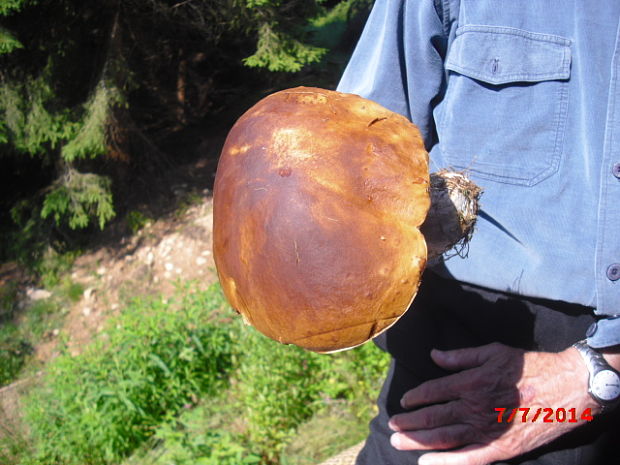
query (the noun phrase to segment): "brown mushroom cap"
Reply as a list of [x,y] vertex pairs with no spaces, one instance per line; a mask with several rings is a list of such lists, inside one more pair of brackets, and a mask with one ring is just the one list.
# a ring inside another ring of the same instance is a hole
[[290,343],[318,352],[330,352],[360,345],[389,327],[406,311],[417,291],[426,260],[426,243],[419,229],[429,209],[428,156],[417,128],[405,118],[359,96],[314,88],[299,87],[278,92],[263,99],[245,113],[230,131],[219,161],[214,190],[214,257],[223,290],[231,305],[262,333],[283,343]]

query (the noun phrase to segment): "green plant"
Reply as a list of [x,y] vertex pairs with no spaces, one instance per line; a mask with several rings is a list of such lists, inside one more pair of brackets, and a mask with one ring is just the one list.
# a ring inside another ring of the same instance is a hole
[[[31,448],[22,453],[20,465],[78,465],[120,464],[127,465],[205,465],[302,464],[305,457],[318,458],[360,439],[373,410],[372,406],[388,357],[371,344],[338,354],[322,355],[272,341],[241,322],[225,304],[218,284],[199,292],[195,283],[181,283],[175,299],[166,302],[162,298],[133,299],[80,356],[61,355],[48,366],[41,385],[23,400]],[[296,438],[301,434],[313,434],[313,440],[305,448]]]
[[[239,335],[238,345],[239,349],[238,366],[234,373],[239,401],[243,410],[246,423],[246,435],[254,450],[261,453],[265,463],[277,463],[286,446],[298,433],[298,427],[315,415],[323,412],[337,401],[345,405],[349,415],[365,426],[372,415],[374,402],[380,386],[380,380],[386,371],[389,357],[370,343],[349,351],[328,355],[322,355],[306,351],[294,346],[286,346],[266,338],[250,327]],[[339,435],[336,429],[331,436],[336,442]]]
[[62,355],[49,364],[42,387],[26,398],[26,416],[35,443],[37,460],[63,464],[94,464],[115,463],[153,435],[156,426],[170,418],[192,399],[213,395],[226,384],[228,371],[231,366],[231,330],[210,319],[210,314],[223,303],[221,294],[215,286],[201,296],[190,294],[176,304],[164,304],[161,299],[135,299],[119,317],[109,322],[108,330],[79,356]]
[[257,38],[256,51],[242,61],[246,66],[264,68],[274,72],[298,72],[308,65],[325,61],[329,51],[337,48],[349,26],[352,18],[361,12],[369,10],[372,0],[344,0],[332,3],[331,7],[325,7],[325,0],[245,0],[245,5],[255,25]]
[[0,422],[0,462],[4,465],[38,465],[36,464],[29,464],[21,460],[27,456],[30,446],[27,436],[22,430],[21,425],[13,423],[4,422]]
[[0,387],[10,383],[15,379],[26,362],[27,358],[32,352],[33,348],[31,344],[23,338],[15,324],[11,322],[2,324],[0,328]]
[[[58,250],[113,221],[121,201],[151,184],[136,183],[136,178],[167,172],[179,153],[193,153],[184,134],[182,151],[172,145],[182,131],[197,123],[220,128],[241,106],[247,106],[268,89],[302,83],[333,87],[347,58],[329,54],[337,49],[346,54],[343,37],[350,31],[358,11],[366,10],[372,0],[232,0],[202,1],[130,0],[119,2],[100,2],[93,0],[70,0],[46,1],[4,0],[0,2],[0,244],[0,257],[33,263],[50,244]],[[138,228],[143,221],[129,218],[131,229]]]
[[[215,420],[226,407],[227,403],[225,396],[217,396],[197,406],[185,411],[177,418],[164,424],[158,428],[153,437],[156,441],[154,448],[127,461],[124,465],[167,465],[172,463],[176,465],[252,465],[260,463],[260,457],[249,450],[240,435],[228,430]],[[230,410],[228,415],[234,415],[236,411]]]
[[50,289],[59,285],[64,274],[68,273],[80,251],[73,251],[60,253],[49,247],[48,247],[39,259],[29,265],[39,278],[41,285],[46,288]]
[[55,299],[51,298],[36,301],[20,311],[19,319],[14,318],[4,322],[0,325],[0,386],[13,382],[30,364],[35,345],[44,338],[46,334],[57,326],[61,318],[61,307]]
[[41,157],[50,161],[60,154],[60,158],[55,160],[57,175],[49,190],[42,195],[41,218],[53,217],[56,225],[60,226],[66,221],[71,229],[85,228],[93,218],[101,228],[114,216],[110,179],[99,174],[79,172],[74,165],[78,160],[95,158],[105,153],[106,149],[104,133],[111,108],[120,104],[121,98],[117,89],[109,88],[102,84],[92,91],[92,95],[81,108],[53,110],[59,106],[59,98],[56,94],[54,81],[56,73],[51,57],[46,65],[37,76],[22,75],[20,79],[9,80],[0,78],[0,115],[4,116],[5,124],[2,131],[9,146],[4,148],[7,153],[16,156]]
[[128,212],[126,216],[126,222],[130,229],[134,234],[150,223],[151,219],[140,211],[133,210]]
[[321,410],[297,428],[296,433],[292,440],[287,444],[280,457],[280,465],[311,465],[318,464],[347,448],[362,441],[368,433],[368,422],[362,421],[350,412],[355,406],[344,402],[331,403],[329,407]]
[[20,48],[23,48],[23,46],[9,31],[4,28],[0,27],[0,55],[8,53]]
[[238,343],[240,352],[244,356],[239,356],[238,367],[235,372],[241,406],[247,425],[247,437],[267,463],[275,463],[287,441],[295,434],[295,429],[301,422],[310,417],[317,408],[315,402],[319,396],[316,374],[318,373],[320,355],[306,351],[294,346],[285,346],[263,336],[253,329],[248,328],[240,334]]
[[63,297],[66,297],[70,302],[75,303],[79,301],[82,297],[84,293],[84,288],[82,284],[74,282],[69,276],[66,276],[61,279],[59,290]]
[[193,206],[200,204],[204,201],[204,197],[197,193],[192,191],[183,194],[177,205],[175,216],[179,218],[186,214],[189,209]]
[[376,413],[375,402],[389,364],[389,356],[370,342],[352,350],[320,356],[318,360],[318,370],[314,377],[316,385],[314,389],[320,397],[315,401],[313,415],[297,427],[295,434],[284,446],[280,458],[280,465],[302,465],[319,462],[351,445],[358,443],[366,436],[368,423]]
[[284,32],[276,30],[274,24],[266,22],[260,26],[258,33],[257,51],[252,55],[244,59],[244,64],[251,67],[259,67],[266,68],[270,71],[284,71],[293,72],[301,70],[307,64],[319,62],[327,52],[327,49],[306,44],[290,35]]
[[351,350],[321,358],[321,391],[327,399],[344,399],[354,407],[352,411],[360,420],[368,420],[370,415],[374,413],[374,402],[380,389],[383,378],[388,370],[390,357],[370,342]]
[[17,305],[18,289],[17,283],[13,282],[8,282],[0,285],[0,323],[6,318],[10,318],[12,315],[14,310]]
[[80,173],[74,169],[69,168],[53,186],[52,190],[44,197],[41,213],[43,219],[52,216],[58,226],[65,220],[71,229],[85,228],[94,218],[101,230],[115,215],[112,199],[111,188],[111,180],[107,177],[89,173]]
[[167,444],[170,449],[160,457],[157,463],[165,464],[172,463],[176,465],[252,465],[260,463],[260,457],[248,451],[239,443],[239,439],[232,434],[225,431],[218,430],[204,431],[199,434],[192,434],[184,430],[168,430],[160,432],[159,438],[167,440]]

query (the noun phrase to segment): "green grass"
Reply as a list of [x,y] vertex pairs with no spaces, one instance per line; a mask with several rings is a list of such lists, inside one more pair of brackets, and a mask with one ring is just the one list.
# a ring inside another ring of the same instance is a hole
[[101,464],[117,462],[151,436],[155,427],[176,414],[183,405],[200,396],[211,396],[227,382],[226,372],[231,368],[231,332],[227,327],[209,319],[211,308],[201,304],[206,300],[214,306],[222,301],[212,289],[213,299],[206,299],[191,293],[179,304],[164,304],[161,299],[135,299],[125,310],[121,316],[109,322],[108,330],[79,356],[62,355],[51,363],[47,370],[43,387],[34,392],[26,401],[26,417],[37,446],[36,458],[41,463],[78,464]]
[[20,458],[28,456],[30,449],[30,445],[25,433],[16,425],[12,424],[6,424],[0,421],[0,463],[4,465],[23,463]]
[[[78,356],[61,355],[48,366],[40,386],[23,400],[30,445],[7,465],[112,465],[254,465],[296,465],[309,464],[362,439],[373,410],[373,402],[388,361],[386,356],[371,344],[333,355],[321,355],[277,343],[244,325],[225,303],[219,285],[200,292],[190,285],[180,288],[175,299],[166,302],[159,297],[131,301],[99,337]],[[312,435],[312,441],[299,440]]]
[[60,285],[58,291],[59,294],[67,298],[69,302],[75,303],[79,301],[82,297],[84,292],[84,288],[82,284],[73,282],[69,277],[65,276],[64,278],[60,280]]
[[125,465],[251,465],[260,463],[260,456],[252,452],[251,448],[243,438],[238,425],[232,420],[239,417],[235,402],[230,402],[230,391],[228,390],[182,412],[179,416],[157,428],[152,439],[122,464]]
[[32,352],[32,346],[27,340],[23,338],[17,326],[13,323],[4,323],[0,328],[0,386],[6,385],[12,382],[16,377],[25,364],[28,357]]
[[0,288],[0,303],[2,311],[0,315],[0,387],[14,381],[25,372],[29,373],[41,367],[32,365],[33,360],[31,356],[35,346],[49,336],[54,329],[59,329],[70,305],[80,300],[85,290],[82,285],[71,280],[67,272],[72,261],[72,257],[65,256],[60,259],[55,255],[50,261],[40,266],[48,271],[42,276],[41,285],[45,280],[52,294],[50,298],[18,304],[17,285],[9,283]]
[[174,215],[178,218],[182,218],[188,211],[192,207],[201,204],[204,200],[203,196],[200,195],[200,193],[193,191],[189,191],[183,193],[177,203],[177,206]]
[[73,251],[62,253],[58,253],[49,247],[38,260],[30,264],[30,268],[39,279],[41,286],[48,289],[58,286],[63,278],[70,270],[75,260],[79,255],[80,251]]
[[293,346],[284,346],[261,335],[250,327],[242,327],[235,340],[233,359],[234,363],[228,388],[217,395],[206,399],[184,411],[172,421],[159,427],[152,439],[122,465],[188,465],[192,464],[217,465],[271,464],[292,465],[314,465],[332,454],[362,440],[367,433],[367,424],[374,412],[374,402],[384,370],[387,369],[387,357],[371,344],[346,352],[330,355],[321,355],[305,351]]
[[346,403],[329,406],[330,408],[318,413],[298,427],[294,438],[287,444],[280,457],[280,464],[285,465],[316,465],[347,448],[356,444],[365,438],[368,432],[368,420],[362,421],[351,412],[352,406]]
[[0,322],[5,318],[11,316],[17,305],[18,287],[16,283],[12,282],[8,282],[0,287]]
[[51,298],[34,302],[20,312],[0,324],[0,387],[14,381],[25,371],[31,371],[36,368],[30,366],[35,345],[45,338],[47,334],[60,325],[63,317],[63,308],[59,299]]

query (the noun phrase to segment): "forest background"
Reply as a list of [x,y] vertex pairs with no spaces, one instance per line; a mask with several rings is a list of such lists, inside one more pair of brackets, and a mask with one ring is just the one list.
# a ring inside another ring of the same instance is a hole
[[[204,226],[210,217],[210,191],[221,145],[232,124],[245,110],[268,93],[300,84],[334,89],[360,33],[373,0],[0,0],[0,464],[94,464],[311,465],[364,438],[387,358],[371,344],[335,356],[321,356],[274,343],[241,324],[224,301],[212,269],[197,281],[178,278],[167,294],[153,266],[155,246],[141,250],[140,244],[164,244],[164,232],[196,221]],[[146,265],[136,269],[139,279],[120,266],[117,279],[103,275],[111,265],[101,257],[123,256],[123,264],[141,253]],[[207,261],[208,227],[192,231],[207,231],[176,261]],[[73,309],[78,306],[80,322],[98,317],[97,327],[81,339],[72,339]],[[184,184],[185,193],[178,195],[178,173],[187,170],[200,179],[200,195]],[[161,263],[162,281],[174,268],[173,263]],[[102,311],[83,306],[98,296]],[[113,304],[102,296],[119,294]],[[9,400],[9,388],[20,394]]]
[[215,130],[225,131],[239,114],[261,96],[286,87],[303,84],[333,88],[354,45],[372,1],[368,0],[187,0],[178,2],[161,0],[0,0],[0,260],[15,259],[33,265],[50,244],[57,249],[73,246],[126,212],[132,198],[154,187],[153,177],[188,159],[182,149]]

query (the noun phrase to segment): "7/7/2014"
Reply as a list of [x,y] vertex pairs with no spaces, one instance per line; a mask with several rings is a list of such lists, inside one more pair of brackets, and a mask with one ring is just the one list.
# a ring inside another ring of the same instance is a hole
[[510,423],[514,421],[523,423],[540,421],[545,423],[562,422],[576,423],[580,421],[592,421],[593,417],[591,408],[586,408],[579,416],[576,408],[571,408],[567,409],[563,408],[544,408],[540,407],[536,408],[522,407],[509,409],[499,407],[494,410],[498,412],[497,421],[499,423],[505,422]]

